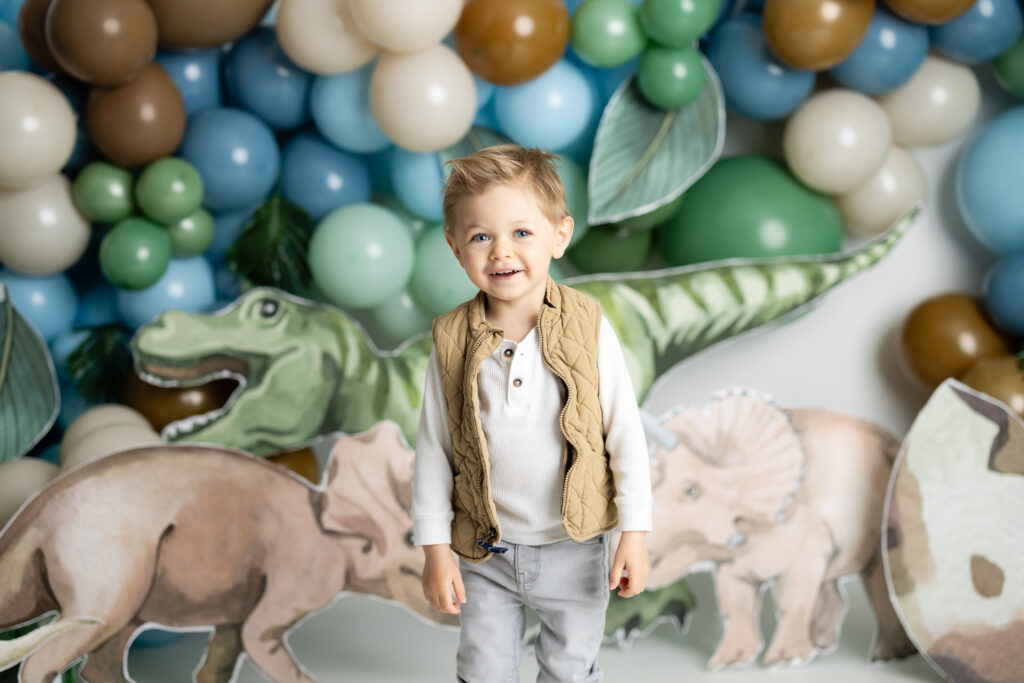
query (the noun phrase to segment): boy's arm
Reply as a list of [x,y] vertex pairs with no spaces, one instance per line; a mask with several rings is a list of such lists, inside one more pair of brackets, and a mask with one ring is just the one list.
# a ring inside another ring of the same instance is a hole
[[453,515],[451,502],[453,487],[452,456],[452,446],[448,423],[448,413],[436,350],[432,350],[429,358],[422,401],[419,427],[416,442],[413,481],[413,495],[411,512],[415,545],[450,544],[450,526]]

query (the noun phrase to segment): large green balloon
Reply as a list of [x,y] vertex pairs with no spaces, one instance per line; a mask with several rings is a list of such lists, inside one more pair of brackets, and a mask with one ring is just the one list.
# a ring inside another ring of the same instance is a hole
[[684,195],[681,195],[676,198],[648,213],[630,218],[625,219],[614,224],[616,228],[631,230],[645,230],[661,226],[674,216],[681,204]]
[[831,199],[802,185],[780,162],[762,156],[741,156],[720,160],[687,192],[677,214],[660,230],[659,237],[661,254],[669,265],[681,265],[737,257],[756,258],[835,253],[842,248],[842,225],[839,213]]
[[89,164],[80,171],[72,186],[73,197],[80,210],[92,221],[104,223],[115,223],[128,217],[134,212],[133,193],[133,177],[130,172],[122,168],[106,162],[97,161]]
[[706,32],[717,18],[720,10],[720,0],[644,0],[640,12],[641,24],[651,39],[664,46],[679,48],[689,46],[697,38]]
[[589,203],[586,172],[579,164],[570,158],[563,156],[558,165],[559,175],[565,190],[567,209],[574,222],[574,230],[570,242],[570,246],[574,246],[582,240],[588,229],[588,221]]
[[452,252],[445,239],[443,228],[437,227],[429,230],[421,237],[416,246],[416,265],[412,276],[410,290],[420,305],[432,316],[441,315],[459,304],[472,298],[478,291]]
[[144,289],[154,284],[164,274],[172,254],[171,241],[167,232],[163,227],[143,218],[132,216],[114,225],[101,242],[99,256],[101,270],[110,282],[119,288],[131,290]]
[[369,310],[368,318],[374,327],[374,331],[379,333],[393,346],[397,345],[416,334],[429,331],[432,323],[432,316],[419,305],[407,290],[403,290],[376,307]]
[[167,225],[167,230],[171,239],[173,250],[176,256],[185,257],[201,254],[211,245],[215,236],[216,226],[215,221],[211,214],[204,208],[200,208],[190,214]]
[[611,67],[620,65],[637,56],[646,44],[647,37],[641,26],[638,8],[627,0],[586,0],[577,9],[572,19],[571,43],[579,57],[590,64],[601,67]]
[[167,224],[177,221],[194,212],[200,207],[203,197],[203,183],[200,175],[193,165],[183,159],[172,157],[167,157],[151,163],[141,174],[136,185],[136,195],[140,208],[148,217],[157,222]]
[[641,59],[636,76],[638,87],[645,99],[656,107],[667,110],[680,108],[695,100],[702,90],[705,80],[705,71],[698,52],[694,47],[676,48],[669,48],[653,45],[646,49]]
[[572,264],[586,273],[623,272],[639,270],[648,258],[651,249],[652,231],[646,230],[632,231],[623,229],[600,226],[594,226],[580,243],[568,251],[567,255]]

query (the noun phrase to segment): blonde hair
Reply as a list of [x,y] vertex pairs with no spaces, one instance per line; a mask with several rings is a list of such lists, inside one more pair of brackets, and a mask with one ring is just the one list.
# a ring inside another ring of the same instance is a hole
[[450,174],[445,185],[443,200],[443,212],[446,231],[454,226],[456,205],[467,196],[479,195],[493,185],[504,184],[524,187],[533,194],[542,213],[554,224],[561,222],[568,214],[564,187],[558,174],[557,163],[561,161],[560,157],[535,148],[526,148],[513,144],[505,144],[485,148],[471,155],[451,160],[445,163],[450,167]]

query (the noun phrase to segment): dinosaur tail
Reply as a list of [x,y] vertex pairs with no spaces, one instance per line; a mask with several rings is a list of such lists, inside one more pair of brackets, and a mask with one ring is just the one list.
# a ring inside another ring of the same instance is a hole
[[102,620],[90,617],[76,617],[65,619],[61,618],[54,622],[33,630],[29,633],[9,641],[0,641],[0,672],[19,663],[52,638],[67,631],[89,625],[103,624]]

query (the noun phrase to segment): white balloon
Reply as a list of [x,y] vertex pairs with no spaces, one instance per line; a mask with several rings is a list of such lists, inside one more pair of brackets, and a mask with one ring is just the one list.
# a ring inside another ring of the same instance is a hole
[[64,175],[57,174],[39,185],[25,189],[0,191],[0,260],[14,270],[31,275],[49,275],[62,272],[75,263],[84,253],[90,238],[91,225],[74,204],[70,183]]
[[37,185],[60,171],[72,154],[77,135],[75,115],[67,99],[59,89],[46,79],[31,73],[19,71],[0,72],[0,189],[17,189]]
[[410,54],[384,53],[375,65],[370,84],[371,109],[382,131],[399,147],[418,152],[429,152],[445,148],[460,140],[470,129],[476,113],[476,88],[473,78],[465,64],[454,51],[441,43],[420,52]]
[[928,55],[912,78],[899,88],[878,98],[880,105],[890,120],[895,142],[909,147],[937,145],[948,141],[960,134],[971,124],[978,110],[980,101],[980,89],[978,81],[971,68],[936,55]]
[[66,458],[66,452],[81,439],[95,431],[113,425],[134,425],[152,428],[146,418],[138,411],[128,406],[120,404],[103,404],[87,409],[72,422],[65,431],[60,447],[60,459],[62,463]]
[[276,21],[277,37],[283,51],[300,67],[314,73],[331,75],[355,70],[370,62],[379,51],[378,47],[366,39],[359,31],[352,17],[349,0],[281,0]]
[[157,445],[163,443],[157,432],[147,425],[127,424],[113,424],[93,431],[79,439],[65,450],[62,443],[61,464],[62,471],[67,471],[83,463],[126,448],[149,445]]
[[438,43],[455,27],[463,8],[463,0],[350,0],[353,17],[362,33],[371,41],[386,50],[394,52],[418,52]]
[[893,145],[881,166],[865,181],[848,193],[834,197],[847,230],[854,234],[871,237],[881,234],[917,203],[925,199],[927,189],[924,173],[914,156],[902,147]]
[[783,149],[786,160],[794,174],[806,185],[821,192],[833,194],[848,192],[868,178],[882,163],[891,145],[892,137],[888,120],[878,104],[866,96],[847,89],[831,89],[812,96],[787,121],[783,135]]
[[7,522],[27,500],[61,472],[59,468],[49,461],[36,457],[26,457],[0,463],[0,529],[4,526]]

